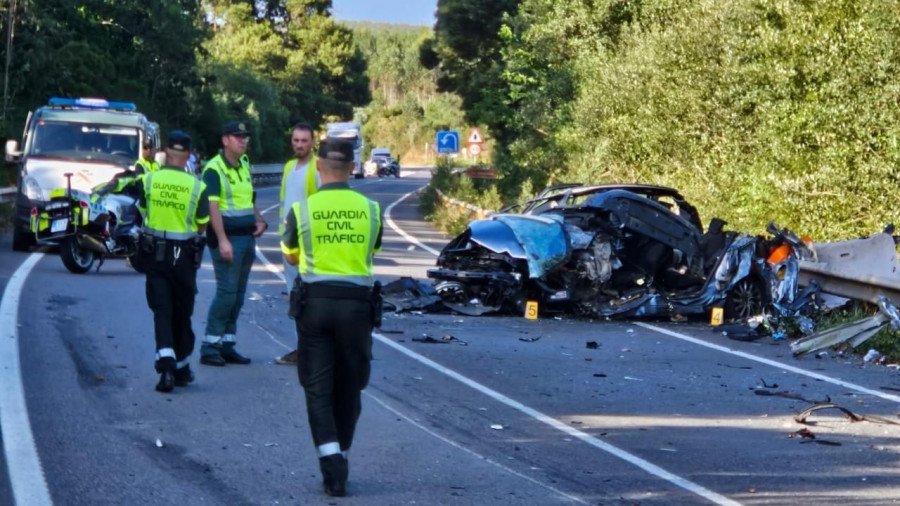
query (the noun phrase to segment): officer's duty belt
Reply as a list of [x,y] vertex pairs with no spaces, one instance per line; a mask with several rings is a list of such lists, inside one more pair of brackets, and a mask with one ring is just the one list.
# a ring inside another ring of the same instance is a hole
[[358,286],[345,286],[331,285],[319,283],[315,283],[306,285],[306,297],[311,298],[348,299],[368,302],[372,300],[372,290],[370,287]]
[[185,238],[184,233],[179,233],[174,237],[169,237],[167,232],[161,231],[148,232],[144,231],[142,235],[155,241],[164,241],[176,244],[182,244],[194,243],[200,236],[196,234]]

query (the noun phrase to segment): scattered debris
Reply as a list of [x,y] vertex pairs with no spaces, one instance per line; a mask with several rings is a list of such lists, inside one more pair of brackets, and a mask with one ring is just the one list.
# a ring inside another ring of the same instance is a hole
[[764,379],[760,378],[760,382],[762,386],[762,387],[767,388],[772,388],[770,389],[778,388],[778,383],[768,384]]
[[383,286],[382,291],[384,306],[391,309],[397,313],[412,310],[438,311],[443,312],[444,310],[441,303],[441,299],[430,284],[418,281],[411,277],[402,277]]
[[414,342],[417,342],[429,344],[449,344],[449,341],[445,341],[434,338],[426,335],[426,336],[419,338],[414,338],[410,339]]
[[519,341],[526,342],[535,342],[541,339],[542,336],[535,336],[537,337],[525,338],[519,338]]
[[422,338],[412,338],[412,341],[430,344],[447,344],[455,342],[456,343],[464,346],[468,345],[468,342],[459,339],[452,335],[447,334],[438,339],[435,338],[424,333]]
[[595,341],[588,341],[586,344],[586,348],[589,349],[597,349],[599,348],[599,344]]
[[807,428],[803,428],[788,435],[788,438],[795,438],[799,437],[801,439],[801,443],[813,443],[831,446],[841,446],[841,443],[837,442],[819,439],[817,437],[814,433]]
[[830,397],[826,395],[824,401],[814,401],[789,391],[774,391],[776,392],[760,389],[753,389],[753,391],[756,395],[763,396],[781,397],[793,400],[797,400],[812,404],[819,404],[828,403],[831,401]]
[[728,325],[722,325],[718,327],[723,335],[731,339],[741,341],[755,341],[769,334],[763,326],[752,326],[749,324],[730,324]]
[[500,424],[493,424],[489,427],[492,429],[497,430],[503,430],[504,428],[504,426]]
[[625,381],[626,380],[637,381],[644,381],[641,379],[628,376],[624,376]]
[[858,346],[873,336],[882,328],[888,324],[896,330],[900,330],[900,311],[887,300],[884,296],[880,296],[878,304],[879,312],[875,315],[819,332],[791,343],[792,352],[796,355],[801,355],[849,341],[852,346]]
[[864,355],[863,360],[866,362],[876,362],[883,357],[881,353],[875,349],[871,349]]
[[876,423],[894,425],[900,425],[900,422],[896,422],[879,416],[871,415],[858,415],[847,409],[831,402],[820,402],[806,409],[794,417],[795,421],[802,424],[808,424],[807,418],[814,412],[825,409],[836,409],[842,412],[850,421],[855,422],[866,421]]
[[807,439],[816,439],[815,434],[807,428],[804,427],[788,436],[789,438],[793,438],[796,436]]
[[602,378],[606,378],[607,376],[607,374],[601,373],[594,373],[593,376],[595,377]]
[[155,442],[156,447],[159,448],[163,448],[164,446],[164,444],[158,437]]
[[384,329],[380,329],[379,332],[383,334],[404,334],[405,332],[404,330]]

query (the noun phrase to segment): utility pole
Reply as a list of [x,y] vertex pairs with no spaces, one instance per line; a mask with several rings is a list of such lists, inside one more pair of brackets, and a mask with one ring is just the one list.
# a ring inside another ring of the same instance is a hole
[[11,64],[15,16],[15,12],[17,0],[9,0],[7,23],[6,59],[5,65],[3,103],[1,120],[5,121],[8,109],[9,83],[9,72]]

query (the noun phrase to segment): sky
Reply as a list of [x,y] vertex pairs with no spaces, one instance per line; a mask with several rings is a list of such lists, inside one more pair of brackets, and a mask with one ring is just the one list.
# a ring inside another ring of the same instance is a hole
[[365,21],[408,24],[433,26],[437,0],[332,0],[332,13],[336,19],[350,21]]

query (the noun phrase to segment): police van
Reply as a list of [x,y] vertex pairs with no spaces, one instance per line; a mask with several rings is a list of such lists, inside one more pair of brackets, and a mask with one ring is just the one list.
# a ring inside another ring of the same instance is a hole
[[15,139],[6,142],[6,161],[18,164],[18,176],[13,243],[13,250],[25,251],[36,241],[30,226],[30,214],[32,209],[50,200],[51,191],[71,185],[72,189],[88,192],[97,185],[110,180],[119,172],[133,167],[140,156],[142,143],[149,142],[155,152],[159,144],[158,125],[139,113],[133,103],[115,102],[94,98],[51,98],[48,104],[29,113],[25,125],[21,147]]

